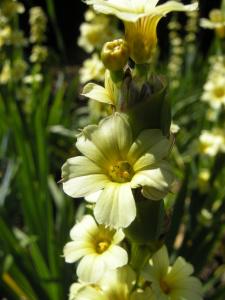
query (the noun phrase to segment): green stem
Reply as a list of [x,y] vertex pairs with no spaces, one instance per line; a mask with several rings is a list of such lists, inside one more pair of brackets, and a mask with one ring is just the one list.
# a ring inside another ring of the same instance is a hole
[[154,253],[152,253],[147,245],[142,245],[134,243],[132,243],[131,248],[131,259],[130,263],[133,269],[139,273],[140,271],[146,264],[152,255]]

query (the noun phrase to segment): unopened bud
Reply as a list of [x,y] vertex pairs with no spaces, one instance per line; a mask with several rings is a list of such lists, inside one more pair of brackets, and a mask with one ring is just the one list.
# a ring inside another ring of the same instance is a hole
[[118,39],[113,41],[105,43],[102,50],[101,54],[101,58],[103,63],[108,70],[112,71],[118,71],[123,69],[127,62],[129,57],[129,50],[128,45],[126,41],[122,39]]

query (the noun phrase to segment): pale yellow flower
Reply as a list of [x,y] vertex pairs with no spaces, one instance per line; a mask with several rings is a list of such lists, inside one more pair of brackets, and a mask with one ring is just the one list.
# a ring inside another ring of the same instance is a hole
[[189,5],[184,5],[181,3],[174,1],[169,1],[163,4],[157,6],[159,0],[107,0],[109,1],[101,0],[86,0],[86,4],[91,4],[97,12],[108,14],[112,14],[124,21],[125,29],[125,37],[130,49],[131,58],[138,64],[141,64],[149,62],[156,47],[157,43],[157,35],[156,30],[159,20],[168,13],[174,11],[191,11],[197,9],[197,3]]
[[201,18],[200,21],[200,26],[207,29],[214,29],[218,35],[219,37],[223,38],[225,35],[225,18],[222,11],[219,9],[214,9],[212,10],[211,10],[209,15],[209,19],[205,18]]
[[83,84],[91,80],[102,81],[104,80],[105,68],[99,57],[95,52],[91,57],[85,60],[82,67],[80,68],[79,72],[80,78],[80,82]]
[[212,108],[217,110],[221,108],[221,106],[225,106],[225,74],[220,74],[213,72],[214,73],[210,74],[209,79],[203,87],[204,91],[201,97],[202,101],[208,102],[208,103]]
[[128,266],[126,266],[115,271],[107,272],[102,280],[96,285],[88,285],[76,283],[71,286],[70,291],[70,295],[69,299],[72,300],[133,300],[157,300],[154,295],[153,291],[149,287],[144,290],[135,288],[136,276],[133,270]]
[[199,148],[201,149],[199,149],[201,153],[214,157],[219,152],[225,152],[225,135],[223,130],[215,128],[211,131],[203,130],[199,138],[199,144],[200,142]]
[[174,1],[168,1],[165,3],[157,6],[159,0],[106,0],[108,1],[102,0],[86,0],[85,2],[90,5],[93,5],[94,9],[98,12],[106,14],[111,14],[116,16],[123,21],[134,22],[143,17],[152,15],[159,15],[163,16],[172,11],[191,11],[197,9],[197,3],[192,4],[184,6],[184,5],[178,2]]
[[40,45],[34,45],[33,49],[32,47],[32,52],[30,56],[30,61],[33,63],[43,63],[46,59],[48,55],[48,48],[46,46]]
[[6,17],[8,19],[12,18],[14,15],[19,14],[23,14],[25,11],[24,5],[20,2],[16,1],[2,1],[0,8],[0,15],[2,15]]
[[126,117],[120,113],[116,113],[111,116],[104,119],[97,125],[88,126],[83,129],[82,133],[78,136],[76,145],[78,149],[84,156],[80,156],[68,159],[62,168],[63,188],[66,194],[75,198],[84,197],[96,192],[101,191],[100,195],[96,196],[96,205],[94,209],[94,214],[98,223],[108,225],[116,228],[129,226],[136,216],[136,208],[132,189],[138,188],[142,188],[142,193],[146,198],[154,200],[160,200],[169,192],[173,177],[169,164],[166,160],[171,148],[171,143],[162,133],[159,129],[149,129],[144,130],[134,139],[130,125]]
[[113,23],[108,16],[102,15],[95,15],[94,19],[90,23],[86,22],[82,23],[80,27],[80,36],[78,39],[78,45],[82,48],[87,52],[89,53],[95,50],[96,49],[101,49],[104,43],[112,39],[116,38],[120,34]]
[[125,236],[121,230],[115,231],[105,227],[102,225],[97,225],[94,219],[91,215],[85,215],[81,221],[74,226],[70,232],[71,242],[67,243],[64,248],[64,254],[66,262],[72,263],[80,259],[77,269],[77,274],[80,280],[84,282],[94,283],[98,281],[102,278],[106,271],[115,269],[127,264],[128,260],[127,252],[121,247],[118,244],[123,240]]
[[202,289],[201,282],[195,277],[191,276],[194,270],[191,264],[187,263],[182,257],[178,257],[172,266],[170,266],[169,261],[168,253],[166,248],[164,245],[159,251],[155,253],[150,261],[150,265],[145,269],[143,276],[149,281],[154,292],[157,300],[202,300]]

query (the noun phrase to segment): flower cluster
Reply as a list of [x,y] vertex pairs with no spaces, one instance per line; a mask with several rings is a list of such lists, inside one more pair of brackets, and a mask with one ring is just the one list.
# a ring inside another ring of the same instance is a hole
[[218,36],[218,37],[223,38],[225,37],[225,18],[223,14],[222,10],[218,9],[212,9],[209,14],[209,19],[205,18],[202,18],[200,21],[200,26],[206,29],[211,29],[215,30],[215,31]]
[[128,266],[123,267],[113,271],[108,271],[102,279],[95,285],[90,285],[82,283],[83,282],[72,284],[70,291],[70,300],[81,300],[85,299],[94,300],[106,300],[110,299],[114,300],[118,300],[122,299],[127,300],[161,300],[180,299],[201,300],[202,287],[200,282],[196,277],[191,276],[194,268],[181,257],[178,257],[172,266],[170,266],[166,247],[165,246],[155,253],[138,280],[134,271]]
[[33,45],[31,53],[30,60],[33,63],[41,63],[45,61],[47,57],[48,53],[47,47],[43,45],[43,41],[44,42],[46,38],[45,34],[46,32],[47,22],[47,18],[44,12],[41,7],[36,6],[30,9],[30,15],[29,19],[30,27],[30,41]]
[[100,58],[99,52],[103,46],[109,39],[113,39],[121,36],[121,32],[118,28],[116,19],[113,18],[106,15],[97,13],[92,9],[88,9],[85,13],[84,18],[85,22],[80,25],[80,35],[78,39],[78,45],[84,50],[88,53],[93,53],[91,57],[86,59],[83,64],[79,71],[80,78],[80,82],[83,84],[91,80],[94,80],[102,82],[104,79],[105,68]]
[[[185,5],[172,1],[157,6],[158,1],[141,0],[86,0],[98,13],[111,14],[122,20],[125,27],[125,38],[106,42],[102,48],[100,61],[99,54],[94,53],[91,60],[84,62],[89,64],[89,72],[81,71],[81,81],[85,82],[94,78],[100,81],[99,70],[104,63],[104,87],[95,83],[89,83],[84,86],[82,94],[103,109],[105,115],[97,124],[85,126],[77,136],[76,147],[81,155],[67,159],[62,168],[62,185],[65,193],[74,198],[84,198],[87,203],[85,214],[80,221],[75,224],[70,233],[71,241],[64,246],[64,256],[67,263],[78,262],[77,269],[78,282],[72,285],[70,291],[70,300],[158,300],[182,300],[202,300],[201,282],[192,275],[193,267],[180,256],[171,267],[163,238],[165,230],[165,214],[164,197],[171,192],[174,176],[169,156],[173,146],[175,129],[171,130],[171,112],[166,96],[166,82],[162,77],[151,74],[150,64],[157,45],[157,25],[161,18],[171,11],[191,11],[197,8],[197,4]],[[85,17],[86,23],[82,24],[79,44],[89,52],[99,47],[106,38],[112,37],[105,27],[110,26],[107,17],[88,11]],[[98,33],[104,30],[103,35]],[[129,63],[131,58],[133,65]]]
[[102,81],[104,80],[105,68],[103,64],[98,55],[99,54],[94,53],[92,56],[84,61],[83,65],[79,71],[80,81],[83,84],[91,80]]
[[102,120],[99,125],[93,125],[85,127],[77,139],[76,145],[79,150],[84,156],[80,156],[68,159],[62,168],[62,178],[64,191],[70,196],[76,198],[88,196],[94,194],[93,200],[96,204],[94,210],[94,214],[98,222],[115,228],[126,227],[135,219],[136,215],[135,203],[132,189],[141,188],[144,196],[149,199],[156,200],[160,200],[169,192],[170,186],[173,180],[171,169],[166,159],[171,148],[171,142],[157,129],[149,129],[143,130],[134,140],[131,127],[126,117],[120,113],[116,113]]
[[91,10],[88,10],[85,14],[85,22],[81,24],[80,29],[80,36],[78,40],[78,45],[82,48],[87,52],[90,53],[97,49],[101,49],[104,43],[111,39],[117,38],[120,34],[115,25],[110,18],[102,14],[95,14],[95,12]]

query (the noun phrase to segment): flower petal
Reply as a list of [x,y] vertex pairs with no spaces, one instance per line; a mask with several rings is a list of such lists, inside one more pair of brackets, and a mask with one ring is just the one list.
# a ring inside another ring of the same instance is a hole
[[99,146],[104,154],[109,153],[110,156],[114,156],[113,153],[116,153],[116,156],[122,157],[126,155],[131,145],[132,141],[132,131],[130,126],[125,116],[116,112],[115,114],[109,117],[110,118],[105,118],[101,123],[100,121],[99,130],[96,136],[96,140]]
[[108,160],[94,142],[94,138],[93,137],[98,130],[99,130],[97,125],[90,125],[85,127],[82,131],[77,137],[77,139],[76,146],[81,153],[99,166],[104,167],[104,165],[108,163]]
[[87,158],[82,156],[76,156],[78,157],[69,158],[66,162],[62,167],[62,177],[64,181],[77,177],[94,174],[103,174],[104,170]]
[[175,284],[178,278],[181,279],[182,279],[189,276],[193,273],[194,270],[192,265],[186,262],[182,257],[178,257],[175,262],[172,268],[167,277],[169,282],[173,284]]
[[169,259],[167,250],[165,246],[162,246],[152,257],[149,262],[150,264],[150,266],[148,266],[144,269],[143,274],[143,275],[146,279],[154,282],[158,282],[160,279],[165,277],[168,271],[169,265]]
[[82,257],[87,255],[93,253],[93,250],[88,243],[81,241],[77,242],[79,241],[74,242],[72,241],[73,242],[68,242],[64,247],[63,251],[64,253],[65,261],[68,263],[72,263],[78,260]]
[[85,215],[82,219],[81,221],[74,225],[70,232],[70,236],[72,240],[76,240],[80,238],[82,238],[86,235],[89,234],[94,231],[97,230],[97,225],[94,219],[91,215]]
[[[128,156],[129,161],[133,164],[140,158],[147,153],[148,153],[152,156],[152,160],[160,160],[167,155],[170,148],[170,143],[166,137],[162,134],[161,130],[157,129],[150,129],[146,130],[143,130],[139,135],[135,141],[133,143],[129,151]],[[141,165],[141,163],[140,162],[140,166],[136,166],[137,169],[140,169]]]
[[108,248],[102,256],[104,259],[105,263],[109,269],[113,269],[112,270],[125,265],[128,263],[128,255],[126,251],[126,250],[121,247],[116,245],[113,245],[109,248]]
[[197,9],[198,7],[198,3],[196,2],[192,4],[186,5],[183,4],[176,1],[169,1],[165,3],[157,6],[154,8],[153,9],[150,7],[146,9],[146,13],[150,13],[152,15],[156,14],[155,15],[160,14],[164,16],[168,13],[172,12],[173,11],[193,11]]
[[118,0],[112,0],[108,1],[100,0],[86,0],[85,2],[90,5],[93,5],[94,8],[97,12],[105,14],[112,14],[116,16],[120,19],[122,20],[134,22],[138,20],[143,14],[139,14],[140,10],[139,5],[135,5],[135,3],[125,0],[122,1]]
[[92,254],[93,255],[88,255],[82,258],[77,268],[77,274],[80,280],[89,283],[95,283],[99,280],[100,280],[103,275],[104,275],[105,269],[105,264],[104,260],[100,255]]
[[99,124],[99,126],[88,126],[84,128],[83,132],[79,136],[76,144],[78,149],[86,156],[91,160],[95,162],[104,168],[108,168],[112,162],[116,160],[123,159],[126,155],[131,145],[132,141],[132,131],[128,121],[125,116],[119,113],[116,113],[111,116],[103,119]]
[[129,183],[124,184],[114,183],[109,183],[105,188],[101,194],[99,199],[96,204],[94,211],[94,214],[98,223],[107,225],[116,228],[125,227],[129,226],[131,222],[135,219],[136,213],[136,208],[134,198]]
[[123,229],[118,229],[120,230],[117,230],[113,237],[113,243],[116,244],[120,243],[125,237],[125,235],[122,230]]
[[96,202],[100,196],[100,195],[102,191],[103,190],[99,190],[99,191],[93,193],[87,196],[85,196],[85,200],[88,202],[92,203],[96,203]]
[[93,83],[89,83],[83,87],[82,95],[89,98],[90,99],[98,101],[104,103],[114,105],[114,104],[111,99],[109,94],[106,89],[99,85]]
[[78,177],[76,178],[72,178],[63,183],[63,189],[66,194],[72,197],[77,198],[86,196],[104,188],[105,186],[109,181],[109,180],[106,175],[100,174],[93,174],[95,175],[90,175]]
[[132,179],[131,183],[131,187],[134,188],[139,186],[143,186],[142,192],[144,196],[145,197],[152,200],[159,200],[163,198],[169,191],[171,185],[174,179],[174,177],[172,173],[170,165],[165,161],[161,161],[158,165],[158,167],[154,169],[146,170],[136,173]]

